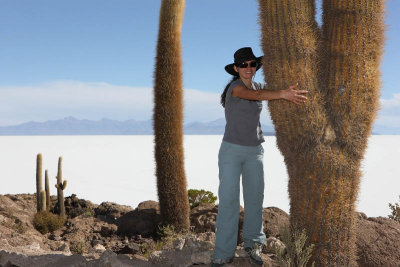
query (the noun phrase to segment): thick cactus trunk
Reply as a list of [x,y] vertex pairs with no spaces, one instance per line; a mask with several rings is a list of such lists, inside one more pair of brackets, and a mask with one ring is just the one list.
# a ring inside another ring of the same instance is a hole
[[291,222],[292,226],[306,229],[311,242],[315,244],[313,259],[317,266],[355,266],[354,207],[358,192],[360,173],[359,169],[377,107],[379,84],[379,60],[382,49],[383,31],[382,20],[383,6],[381,0],[336,0],[324,1],[323,38],[315,21],[314,1],[306,0],[259,0],[262,35],[264,75],[270,89],[277,90],[284,89],[298,81],[303,89],[309,90],[309,101],[304,105],[298,106],[282,100],[269,102],[269,108],[276,131],[278,146],[284,155],[289,175],[289,189]]
[[36,185],[37,193],[36,191],[37,205],[37,210],[38,212],[41,211],[40,198],[40,194],[42,190],[42,156],[41,154],[37,154],[37,158],[36,163],[37,163],[36,170]]
[[154,111],[155,151],[157,183],[159,201],[161,214],[165,223],[173,225],[177,230],[189,229],[189,205],[186,186],[186,180],[184,168],[183,137],[183,97],[182,78],[181,55],[181,28],[183,20],[184,0],[163,0],[161,5],[157,51],[155,74],[154,99],[155,104]]

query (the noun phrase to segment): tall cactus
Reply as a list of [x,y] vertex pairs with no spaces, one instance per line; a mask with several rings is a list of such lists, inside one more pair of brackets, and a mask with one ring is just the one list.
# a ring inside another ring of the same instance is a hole
[[42,190],[42,156],[39,152],[39,154],[37,154],[36,165],[36,187],[37,209],[38,212],[41,211],[40,198],[40,193]]
[[40,211],[46,211],[46,193],[43,189],[40,193]]
[[322,31],[318,28],[315,18],[315,3],[311,0],[259,0],[262,36],[264,75],[270,89],[275,90],[283,89],[299,81],[302,88],[309,90],[309,101],[300,107],[283,100],[270,101],[268,105],[276,131],[278,146],[284,156],[289,176],[290,213],[292,226],[306,229],[311,242],[315,244],[313,259],[317,266],[355,266],[355,201],[357,197],[360,177],[360,162],[363,156],[376,112],[379,92],[379,63],[383,46],[383,0],[323,0],[323,24]]
[[58,170],[56,180],[57,178],[57,182],[55,186],[57,189],[58,203],[59,213],[61,217],[65,217],[64,195],[63,190],[66,188],[67,184],[67,180],[62,181],[62,157],[59,157],[58,164]]
[[163,0],[161,6],[160,15],[155,74],[154,99],[154,116],[155,150],[156,168],[158,195],[160,206],[160,210],[164,223],[173,225],[178,230],[189,229],[189,205],[186,186],[186,180],[184,166],[183,137],[183,97],[182,78],[181,55],[181,28],[183,20],[184,4],[184,0]]
[[50,193],[49,182],[48,171],[46,168],[45,173],[45,186],[46,202],[46,210],[49,211],[50,209]]

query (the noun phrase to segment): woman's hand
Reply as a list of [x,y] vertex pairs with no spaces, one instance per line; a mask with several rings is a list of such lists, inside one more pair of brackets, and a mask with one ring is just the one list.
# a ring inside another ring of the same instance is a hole
[[298,83],[295,85],[293,85],[288,88],[288,89],[280,91],[282,92],[281,98],[292,102],[296,104],[301,104],[305,102],[308,98],[302,94],[305,94],[309,92],[306,90],[296,90],[299,84]]

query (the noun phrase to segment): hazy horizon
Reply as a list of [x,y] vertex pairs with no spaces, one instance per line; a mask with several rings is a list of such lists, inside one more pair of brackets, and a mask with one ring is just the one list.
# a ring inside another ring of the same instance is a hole
[[[5,180],[0,189],[0,194],[34,193],[36,189],[36,155],[41,152],[43,159],[43,170],[48,169],[51,184],[56,182],[55,177],[57,170],[57,161],[59,156],[63,156],[63,178],[68,181],[65,196],[73,194],[98,204],[104,201],[110,201],[135,207],[142,201],[149,200],[157,200],[153,136],[147,135],[137,136],[0,136],[0,161],[3,165],[0,169],[0,176]],[[400,136],[370,136],[368,147],[361,165],[362,177],[357,204],[357,210],[365,213],[371,217],[382,216],[386,217],[391,213],[387,203],[398,203],[400,183],[398,177],[400,173],[400,165],[396,163],[400,151]],[[209,190],[217,196],[218,188],[218,162],[217,157],[222,135],[184,135],[185,167],[188,188]],[[263,207],[275,206],[289,212],[289,202],[287,188],[288,177],[283,158],[276,145],[276,137],[267,135],[264,145],[265,197]],[[51,194],[56,194],[56,189],[51,185]]]

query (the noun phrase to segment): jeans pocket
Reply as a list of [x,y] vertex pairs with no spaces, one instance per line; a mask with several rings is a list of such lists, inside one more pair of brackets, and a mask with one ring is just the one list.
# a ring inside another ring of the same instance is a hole
[[222,142],[220,147],[219,154],[221,154],[225,153],[230,149],[230,145],[228,143],[224,142]]

